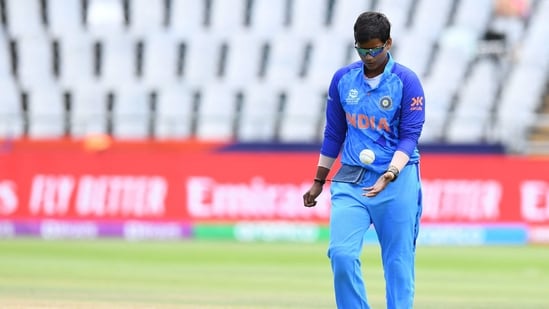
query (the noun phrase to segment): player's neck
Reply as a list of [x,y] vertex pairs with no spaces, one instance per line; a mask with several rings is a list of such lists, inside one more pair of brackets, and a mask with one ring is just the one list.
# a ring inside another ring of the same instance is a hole
[[373,78],[383,73],[384,70],[389,60],[389,57],[387,56],[382,65],[373,70],[368,70],[365,64],[363,67],[364,73],[366,78]]

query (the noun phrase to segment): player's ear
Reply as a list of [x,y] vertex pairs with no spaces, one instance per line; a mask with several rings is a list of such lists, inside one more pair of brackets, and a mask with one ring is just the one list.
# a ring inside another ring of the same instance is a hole
[[391,49],[392,45],[392,39],[393,38],[389,37],[386,42],[386,46],[385,47],[388,52]]

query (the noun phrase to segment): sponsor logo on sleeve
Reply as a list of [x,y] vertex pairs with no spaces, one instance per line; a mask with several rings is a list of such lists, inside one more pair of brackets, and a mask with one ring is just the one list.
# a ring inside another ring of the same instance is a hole
[[423,101],[424,97],[420,96],[412,98],[412,102],[410,108],[411,111],[422,111],[423,109]]

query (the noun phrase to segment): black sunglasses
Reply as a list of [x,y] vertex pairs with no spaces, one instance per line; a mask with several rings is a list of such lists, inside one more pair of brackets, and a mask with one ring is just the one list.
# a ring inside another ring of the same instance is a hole
[[382,53],[387,43],[385,42],[382,46],[374,48],[362,48],[358,46],[358,43],[355,43],[355,48],[360,56],[363,57],[369,55],[373,57],[375,57]]

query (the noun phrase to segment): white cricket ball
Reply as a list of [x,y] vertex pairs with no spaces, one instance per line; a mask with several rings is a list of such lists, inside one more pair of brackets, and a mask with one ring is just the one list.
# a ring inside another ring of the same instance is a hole
[[375,159],[375,154],[372,150],[368,149],[365,149],[360,152],[359,157],[360,161],[365,164],[371,164]]

